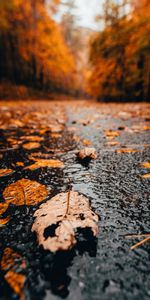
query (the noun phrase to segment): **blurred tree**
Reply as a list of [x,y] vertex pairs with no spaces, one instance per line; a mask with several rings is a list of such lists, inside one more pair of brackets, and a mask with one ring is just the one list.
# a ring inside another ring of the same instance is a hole
[[104,14],[98,18],[104,21],[104,28],[101,32],[97,34],[92,43],[91,46],[90,60],[93,68],[93,71],[90,80],[90,90],[92,94],[100,99],[109,100],[145,100],[149,98],[149,72],[150,70],[148,62],[149,58],[150,37],[149,32],[150,11],[146,2],[146,0],[142,0],[140,5],[136,3],[132,4],[132,10],[129,10],[129,2],[125,0],[116,5],[116,2],[111,0],[106,0],[104,4]]
[[1,79],[5,78],[15,82],[16,83],[22,83],[31,86],[42,88],[58,90],[66,90],[76,85],[75,72],[75,60],[64,40],[60,27],[53,19],[53,13],[57,11],[58,0],[52,0],[46,5],[44,0],[33,0],[24,2],[23,0],[8,0],[7,5],[1,0],[0,4],[1,6],[1,14],[2,18],[0,24],[0,55]]

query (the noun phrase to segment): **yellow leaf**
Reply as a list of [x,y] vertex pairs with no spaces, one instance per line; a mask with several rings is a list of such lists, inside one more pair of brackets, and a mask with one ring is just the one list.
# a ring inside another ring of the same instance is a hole
[[38,159],[33,159],[37,161],[35,163],[31,165],[26,167],[25,169],[34,170],[40,168],[48,167],[49,168],[63,168],[64,166],[63,162],[59,161],[61,160],[44,159],[40,159],[36,158]]
[[23,145],[23,148],[29,150],[36,149],[40,147],[41,146],[40,143],[36,142],[29,142],[31,143],[27,143]]
[[6,176],[12,174],[14,171],[11,169],[0,169],[0,177]]
[[141,164],[142,166],[146,168],[150,168],[150,163],[149,162],[145,162]]
[[34,205],[44,200],[48,195],[48,191],[45,186],[35,181],[33,181],[26,179],[22,179],[18,181],[14,183],[13,183],[6,187],[3,193],[3,196],[7,204],[7,205],[11,203],[15,205],[21,206],[22,205]]

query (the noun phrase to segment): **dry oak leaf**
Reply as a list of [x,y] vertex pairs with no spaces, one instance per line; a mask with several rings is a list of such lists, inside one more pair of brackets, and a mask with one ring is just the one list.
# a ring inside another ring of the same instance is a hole
[[3,196],[6,202],[6,203],[10,204],[11,203],[15,205],[21,206],[22,205],[34,205],[44,200],[48,195],[48,191],[46,188],[46,186],[39,183],[35,181],[33,181],[26,179],[21,179],[14,183],[13,183],[6,187],[3,193]]
[[[94,236],[96,236],[98,232],[98,228],[97,223],[99,219],[98,215],[93,212],[90,207],[89,199],[82,195],[77,192],[69,191],[71,192],[62,193],[58,194],[49,201],[41,205],[34,215],[36,218],[34,223],[32,227],[32,231],[35,231],[37,235],[39,245],[42,245],[45,250],[49,250],[53,252],[60,250],[66,250],[70,249],[77,243],[76,236],[76,232],[78,228],[90,228]],[[69,206],[68,203],[68,197],[69,199]]]
[[30,142],[23,145],[24,150],[25,149],[30,150],[39,148],[41,146],[40,143],[36,142]]
[[64,166],[63,162],[59,161],[61,160],[44,159],[40,159],[36,158],[36,160],[34,157],[35,162],[36,161],[35,163],[31,165],[26,167],[25,169],[33,170],[44,167],[53,168],[63,168]]
[[78,158],[82,160],[87,159],[95,159],[97,158],[97,154],[95,148],[91,148],[85,147],[87,148],[82,149],[78,152],[77,152],[76,156],[77,154]]
[[0,177],[6,176],[9,175],[15,171],[11,169],[0,169]]
[[150,168],[150,163],[149,162],[145,162],[140,165],[146,168]]

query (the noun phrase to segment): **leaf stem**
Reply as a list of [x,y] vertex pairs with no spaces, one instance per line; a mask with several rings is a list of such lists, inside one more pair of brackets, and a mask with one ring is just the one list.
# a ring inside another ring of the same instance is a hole
[[145,243],[150,240],[150,236],[141,241],[137,243],[130,248],[130,250],[132,250],[136,248],[144,243]]

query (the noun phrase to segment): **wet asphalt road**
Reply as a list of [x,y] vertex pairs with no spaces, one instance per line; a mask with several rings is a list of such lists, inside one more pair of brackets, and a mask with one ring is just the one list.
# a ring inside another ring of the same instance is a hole
[[[0,227],[0,249],[1,259],[6,248],[10,248],[22,256],[26,264],[22,271],[16,263],[16,272],[24,274],[25,282],[23,289],[23,294],[26,299],[33,300],[53,300],[64,298],[71,300],[138,300],[150,298],[150,243],[145,244],[133,251],[129,251],[130,247],[140,239],[127,239],[125,235],[150,233],[150,179],[141,177],[150,171],[142,166],[141,163],[150,161],[150,104],[100,104],[84,101],[72,102],[31,102],[23,103],[22,107],[16,103],[0,103],[3,120],[1,124],[1,168],[13,168],[14,173],[0,178],[1,182],[1,202],[4,201],[2,194],[6,186],[22,178],[38,181],[51,189],[47,202],[54,195],[68,189],[68,178],[72,183],[72,188],[90,199],[92,207],[100,216],[99,227],[99,234],[97,239],[85,239],[79,234],[77,248],[67,252],[54,254],[44,251],[39,247],[35,236],[31,231],[33,220],[33,214],[39,205],[29,207],[10,205],[1,218],[5,218],[9,215],[11,220],[5,225]],[[22,162],[26,166],[30,165],[29,155],[35,152],[49,154],[51,158],[59,159],[64,162],[65,167],[61,169],[41,168],[35,171],[27,170],[20,166],[16,166],[16,162]],[[0,299],[5,300],[20,299],[6,279],[7,270],[1,270],[0,275]],[[86,146],[96,148],[98,158],[83,166],[76,158],[75,151]],[[44,139],[37,150],[25,150],[20,142],[18,147],[16,140],[20,141],[22,136],[32,135],[41,135]],[[57,138],[54,134],[59,130],[53,130],[53,136],[50,129],[44,130],[48,123],[54,123],[64,124]],[[9,120],[13,116],[14,120],[21,120],[29,114],[24,125],[16,123],[14,127]],[[42,109],[47,119],[41,118]],[[13,143],[7,140],[10,138],[16,139]],[[60,111],[55,121],[56,111]],[[34,124],[30,121],[33,116]],[[124,149],[128,149],[125,153]]]

